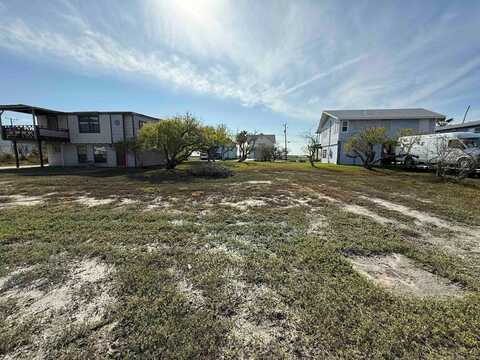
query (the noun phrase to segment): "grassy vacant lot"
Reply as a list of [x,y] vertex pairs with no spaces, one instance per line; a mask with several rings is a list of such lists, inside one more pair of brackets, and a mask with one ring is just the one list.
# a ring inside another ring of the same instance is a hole
[[188,164],[173,173],[162,170],[137,171],[32,169],[0,171],[0,358],[84,358],[91,357],[216,358],[480,358],[480,180],[472,179],[462,184],[441,183],[428,173],[403,173],[387,170],[371,172],[357,167],[323,166],[313,169],[304,164],[228,163],[235,175],[226,179],[195,178],[187,175]]

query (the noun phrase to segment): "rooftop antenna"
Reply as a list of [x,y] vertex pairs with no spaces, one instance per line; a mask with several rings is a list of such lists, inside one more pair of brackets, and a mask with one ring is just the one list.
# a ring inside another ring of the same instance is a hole
[[468,105],[467,109],[464,115],[464,117],[462,123],[463,124],[465,122],[467,114],[470,108],[470,105]]

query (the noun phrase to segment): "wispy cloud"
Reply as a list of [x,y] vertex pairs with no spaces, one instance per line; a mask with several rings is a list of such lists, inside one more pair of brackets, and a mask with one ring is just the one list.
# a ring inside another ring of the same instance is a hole
[[301,119],[317,119],[322,109],[338,107],[417,106],[458,95],[458,85],[471,86],[466,77],[478,76],[480,46],[477,42],[479,6],[471,6],[468,11],[447,6],[425,6],[416,2],[409,3],[408,16],[401,16],[406,9],[395,3],[365,3],[345,9],[345,4],[334,1],[315,2],[303,1],[228,2],[219,0],[172,1],[142,0],[132,3],[107,0],[95,3],[68,0],[4,2],[0,0],[0,50],[14,51],[30,57],[48,59],[72,68],[82,67],[90,72],[107,73],[117,76],[128,76],[136,81],[154,81],[164,85],[221,99],[229,99],[249,107],[258,107]]
[[283,92],[283,95],[287,95],[297,90],[306,86],[315,81],[333,74],[349,66],[359,62],[367,58],[369,54],[365,54],[357,57],[353,59],[346,61],[334,66],[330,69],[326,71],[322,72],[316,74],[310,78],[299,83],[289,88]]

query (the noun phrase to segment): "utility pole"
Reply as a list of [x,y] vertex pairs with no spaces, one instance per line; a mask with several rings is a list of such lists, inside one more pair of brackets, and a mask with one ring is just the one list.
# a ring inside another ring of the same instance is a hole
[[288,160],[288,156],[287,143],[287,124],[285,121],[284,126],[284,143],[285,141],[284,150],[284,160]]
[[467,114],[470,109],[470,105],[468,105],[468,107],[464,115],[464,117],[462,123],[463,125],[466,119]]

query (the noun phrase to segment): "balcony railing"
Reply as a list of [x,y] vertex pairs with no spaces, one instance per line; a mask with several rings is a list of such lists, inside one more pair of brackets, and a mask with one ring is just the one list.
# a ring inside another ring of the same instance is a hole
[[53,141],[69,141],[69,133],[68,129],[53,129],[43,128],[35,125],[7,125],[2,127],[2,138],[5,140],[15,140],[34,141],[38,140]]

